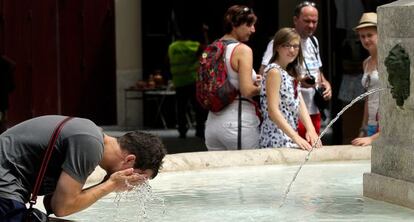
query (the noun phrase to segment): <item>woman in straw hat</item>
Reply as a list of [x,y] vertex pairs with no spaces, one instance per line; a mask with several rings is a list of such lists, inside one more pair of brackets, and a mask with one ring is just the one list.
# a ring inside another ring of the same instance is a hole
[[[370,56],[364,60],[363,65],[364,72],[361,83],[367,91],[376,88],[380,87],[380,83],[377,69],[378,65],[377,48],[377,14],[373,12],[369,12],[363,14],[358,25],[354,29],[358,35],[363,47],[368,51]],[[364,115],[360,133],[358,138],[355,138],[351,143],[354,145],[362,146],[369,145],[379,136],[378,118],[379,98],[378,92],[373,94],[369,95],[365,102]]]

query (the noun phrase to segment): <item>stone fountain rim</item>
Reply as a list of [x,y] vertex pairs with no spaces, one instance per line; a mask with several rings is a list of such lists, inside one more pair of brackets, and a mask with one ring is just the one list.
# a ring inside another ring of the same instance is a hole
[[[268,165],[287,164],[301,164],[309,152],[298,149],[286,148],[268,148],[266,149],[234,150],[228,151],[210,151],[169,154],[164,158],[162,167],[160,170],[160,174],[169,172],[180,171],[200,170],[229,167],[252,166]],[[367,160],[371,160],[371,146],[364,146],[364,147],[348,145],[334,145],[332,146],[324,146],[323,148],[315,149],[311,154],[308,162],[312,163],[332,161],[346,161]],[[88,178],[87,184],[93,184],[101,181],[105,175],[105,171],[98,167]]]
[[[266,149],[238,150],[224,151],[193,152],[189,153],[183,153],[167,155],[164,159],[164,162],[160,171],[162,173],[166,172],[179,171],[195,170],[227,167],[248,166],[273,165],[280,164],[301,164],[309,152],[298,149],[286,148],[268,148]],[[364,147],[348,145],[337,145],[333,146],[325,146],[322,148],[312,151],[309,162],[342,161],[367,160],[371,160],[371,146],[364,146]]]

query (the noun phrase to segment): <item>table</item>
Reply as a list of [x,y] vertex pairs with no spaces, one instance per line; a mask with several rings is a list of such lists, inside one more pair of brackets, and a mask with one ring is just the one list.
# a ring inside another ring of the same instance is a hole
[[127,125],[126,123],[127,121],[128,105],[128,101],[131,100],[143,100],[143,90],[138,89],[134,88],[127,88],[125,89],[124,90],[124,124]]
[[155,99],[157,113],[156,111],[155,121],[159,118],[160,118],[164,128],[167,129],[167,125],[164,114],[162,112],[162,108],[166,97],[169,96],[175,96],[176,94],[177,93],[173,90],[159,89],[144,89],[130,88],[126,88],[128,89],[124,89],[124,121],[126,125],[127,114],[128,112],[128,101],[131,100],[146,100],[146,96],[153,96]]
[[[155,118],[156,121],[158,117],[160,118],[165,129],[168,129],[165,119],[164,115],[162,112],[162,108],[166,97],[169,96],[175,96],[176,94],[177,93],[173,90],[148,90],[143,93],[146,95],[148,95],[157,96],[155,97],[159,99],[156,99],[157,107],[157,112]],[[174,108],[175,110],[175,107]]]

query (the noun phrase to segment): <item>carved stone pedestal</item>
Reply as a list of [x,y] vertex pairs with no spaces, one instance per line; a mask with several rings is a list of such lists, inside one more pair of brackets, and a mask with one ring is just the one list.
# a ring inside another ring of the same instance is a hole
[[389,87],[393,89],[380,92],[380,138],[372,145],[371,164],[371,173],[364,174],[363,185],[364,196],[379,200],[385,201],[414,209],[414,98],[410,94],[414,89],[411,83],[413,78],[414,38],[414,24],[412,21],[414,17],[414,1],[401,0],[377,8],[378,18],[378,58],[380,79],[384,87]]

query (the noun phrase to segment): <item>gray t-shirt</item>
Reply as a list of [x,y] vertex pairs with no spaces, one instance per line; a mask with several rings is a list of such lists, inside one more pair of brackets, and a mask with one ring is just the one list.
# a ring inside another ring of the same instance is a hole
[[[55,128],[59,122],[65,118],[64,116],[51,115],[34,118],[21,123],[9,129],[0,136],[0,197],[16,200],[22,202],[28,202],[30,194],[33,189],[43,158],[44,153],[47,148],[49,140]],[[73,118],[65,124],[56,142],[39,194],[42,195],[50,193],[54,191],[59,177],[63,170],[77,181],[83,184],[99,163],[103,156],[104,147],[103,142],[103,134],[100,128],[91,121],[87,119],[77,118]]]

